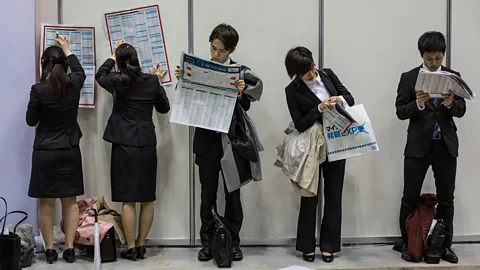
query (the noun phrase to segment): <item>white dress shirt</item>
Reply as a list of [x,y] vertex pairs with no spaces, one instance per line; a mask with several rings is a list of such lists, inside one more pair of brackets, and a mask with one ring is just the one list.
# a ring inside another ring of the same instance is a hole
[[[319,100],[323,102],[324,100],[328,99],[332,96],[331,95],[322,81],[320,76],[317,71],[317,75],[315,81],[304,81],[304,82],[308,87],[319,99]],[[344,96],[339,96],[343,103],[346,104],[346,100],[342,97]],[[318,109],[321,113],[320,105],[318,105]]]

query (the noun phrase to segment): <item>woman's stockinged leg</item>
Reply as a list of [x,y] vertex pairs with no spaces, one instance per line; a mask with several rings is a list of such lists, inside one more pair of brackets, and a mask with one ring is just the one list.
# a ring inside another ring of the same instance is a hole
[[61,199],[62,207],[64,215],[64,220],[65,242],[65,249],[69,249],[73,248],[74,239],[77,231],[79,219],[79,209],[77,204],[76,197],[70,197]]
[[136,203],[130,203],[124,202],[122,208],[122,221],[125,234],[128,246],[128,249],[135,248],[135,244],[136,224]]
[[136,246],[143,246],[145,245],[145,241],[151,228],[153,222],[154,216],[154,203],[152,202],[146,202],[148,203],[143,203],[141,204],[141,208],[139,220],[139,231]]
[[53,240],[53,229],[54,211],[54,207],[56,199],[52,198],[39,198],[38,216],[39,224],[45,246],[45,249],[54,249]]

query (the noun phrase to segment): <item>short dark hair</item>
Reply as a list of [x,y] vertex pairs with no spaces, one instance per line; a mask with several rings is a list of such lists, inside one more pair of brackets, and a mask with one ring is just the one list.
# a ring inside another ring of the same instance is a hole
[[212,30],[212,32],[209,38],[209,42],[211,42],[215,39],[219,39],[223,44],[226,50],[232,50],[236,48],[239,41],[239,35],[237,31],[230,25],[223,23],[218,25]]
[[440,32],[434,31],[430,31],[425,33],[419,38],[418,43],[418,50],[419,50],[422,58],[425,53],[440,52],[444,53],[445,55],[446,49],[446,41],[445,36]]
[[315,64],[313,59],[313,55],[311,51],[305,47],[299,46],[290,50],[287,54],[285,60],[285,66],[288,74],[291,79],[295,76],[299,76],[298,77],[302,76],[308,72],[312,70],[312,68]]

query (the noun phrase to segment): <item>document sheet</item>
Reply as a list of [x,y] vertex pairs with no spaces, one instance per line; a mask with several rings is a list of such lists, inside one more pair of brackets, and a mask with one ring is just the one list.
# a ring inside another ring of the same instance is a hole
[[56,46],[56,38],[57,34],[68,39],[69,45],[71,52],[77,56],[86,74],[86,78],[81,94],[79,104],[80,107],[95,108],[95,100],[96,84],[95,80],[96,66],[95,31],[95,27],[64,26],[66,25],[47,25],[43,25],[41,48],[41,54],[47,48],[51,46]]
[[108,13],[105,14],[105,20],[108,37],[109,46],[112,54],[116,43],[120,40],[124,40],[125,42],[134,46],[137,51],[139,59],[143,72],[147,73],[152,69],[154,65],[160,64],[167,73],[163,79],[162,84],[170,84],[172,81],[168,62],[168,58],[166,49],[160,12],[158,5],[149,6]]

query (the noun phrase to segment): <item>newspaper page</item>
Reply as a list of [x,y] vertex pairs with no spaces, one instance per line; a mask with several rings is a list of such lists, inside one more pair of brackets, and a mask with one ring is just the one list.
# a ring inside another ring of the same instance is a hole
[[167,72],[162,82],[163,85],[171,84],[172,81],[169,67],[165,41],[159,7],[158,5],[149,6],[120,11],[108,13],[105,14],[106,31],[107,31],[109,45],[112,54],[117,41],[123,40],[127,43],[132,45],[137,51],[141,67],[143,72],[148,73],[153,66],[157,64],[161,65],[163,70]]
[[241,66],[229,66],[223,65],[210,61],[201,59],[192,55],[182,53],[181,60],[181,68],[184,72],[179,82],[172,110],[170,122],[207,129],[224,133],[228,133],[238,94],[236,87],[235,82],[240,79]]
[[461,77],[456,74],[444,71],[435,72],[431,72],[424,69],[420,69],[417,79],[415,87],[417,92],[423,91],[421,92],[429,93],[431,97],[435,97],[440,98],[445,94],[449,94],[451,89],[455,95],[462,97],[469,100],[474,100],[475,94],[471,90],[467,84]]
[[56,38],[57,34],[68,39],[71,52],[76,55],[85,71],[86,75],[86,79],[81,93],[79,104],[80,107],[91,108],[95,108],[95,94],[96,90],[95,75],[96,71],[95,28],[93,27],[68,26],[64,25],[49,25],[43,24],[42,28],[41,55],[45,49],[51,46],[56,46]]
[[339,130],[342,132],[345,132],[356,122],[350,114],[339,104],[333,104],[336,106],[332,109],[323,111],[323,122],[326,123],[330,123],[334,126],[333,129],[337,128]]

